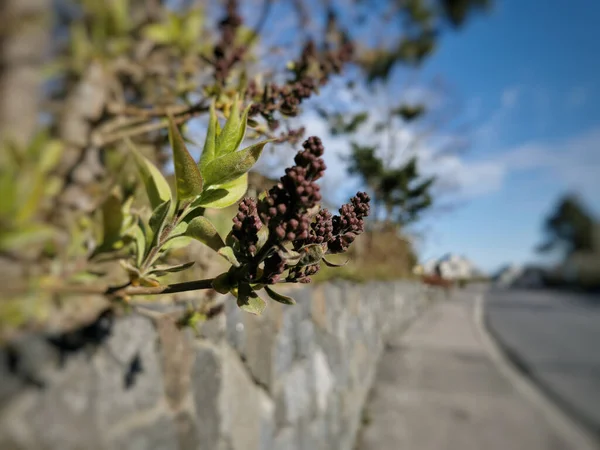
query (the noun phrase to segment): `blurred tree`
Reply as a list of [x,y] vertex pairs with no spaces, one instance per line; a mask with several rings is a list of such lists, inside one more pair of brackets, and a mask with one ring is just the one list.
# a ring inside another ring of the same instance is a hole
[[586,208],[578,197],[574,195],[569,194],[562,197],[557,203],[555,208],[545,220],[544,225],[544,231],[546,235],[544,242],[538,246],[538,251],[543,252],[557,251],[562,252],[566,258],[575,252],[584,252],[594,250],[594,231],[595,221],[593,216]]

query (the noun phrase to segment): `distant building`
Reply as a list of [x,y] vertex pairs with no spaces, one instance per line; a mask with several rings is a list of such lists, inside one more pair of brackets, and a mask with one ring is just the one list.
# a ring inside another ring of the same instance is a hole
[[475,267],[474,264],[465,257],[453,254],[448,254],[438,259],[432,259],[424,263],[421,267],[420,271],[425,274],[430,275],[437,275],[449,280],[453,280],[470,279],[481,276],[482,272]]

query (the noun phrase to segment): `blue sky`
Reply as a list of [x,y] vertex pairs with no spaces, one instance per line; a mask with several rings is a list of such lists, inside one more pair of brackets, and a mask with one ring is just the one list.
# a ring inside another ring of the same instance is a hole
[[591,0],[576,0],[568,2],[548,2],[529,0],[496,2],[494,10],[484,17],[478,17],[457,33],[446,33],[435,55],[425,65],[420,75],[425,78],[441,74],[466,104],[470,120],[471,147],[467,154],[456,157],[451,165],[462,176],[467,175],[460,190],[461,206],[450,213],[425,219],[426,237],[421,248],[423,257],[435,257],[450,251],[464,254],[485,270],[493,270],[504,263],[536,260],[533,248],[541,239],[541,222],[560,194],[568,189],[579,193],[596,214],[600,211],[600,38],[597,28],[600,18],[600,4]]
[[[459,188],[440,201],[459,205],[450,212],[431,214],[414,230],[415,242],[422,259],[441,256],[449,252],[465,255],[483,270],[492,271],[505,264],[539,260],[533,249],[542,240],[542,222],[561,194],[567,191],[579,193],[590,208],[600,217],[600,32],[596,31],[600,18],[600,3],[594,0],[549,1],[535,0],[495,0],[495,5],[489,13],[473,17],[460,31],[449,31],[444,34],[435,53],[416,74],[409,74],[409,84],[402,80],[378,96],[369,97],[372,116],[385,109],[377,101],[387,101],[387,97],[411,99],[427,93],[441,76],[444,87],[461,106],[455,115],[468,125],[466,130],[442,129],[437,137],[450,139],[467,136],[470,146],[466,153],[437,154],[433,148],[420,148],[423,169],[455,184]],[[349,142],[331,135],[326,124],[308,108],[299,120],[307,129],[308,135],[319,135],[328,149],[325,156],[329,169],[322,186],[326,196],[335,203],[342,203],[360,187],[358,180],[349,180],[339,156],[348,153]],[[294,20],[287,10],[274,10],[269,27],[277,30],[278,39],[298,40],[297,34],[290,32]],[[345,79],[339,79],[326,88],[317,101],[333,101],[352,107],[354,102],[344,87]],[[295,152],[286,155],[283,149],[271,158],[263,158],[259,164],[261,171],[276,175]],[[246,15],[255,16],[258,11],[249,9]],[[401,69],[399,79],[407,74]],[[270,55],[266,47],[263,57]]]

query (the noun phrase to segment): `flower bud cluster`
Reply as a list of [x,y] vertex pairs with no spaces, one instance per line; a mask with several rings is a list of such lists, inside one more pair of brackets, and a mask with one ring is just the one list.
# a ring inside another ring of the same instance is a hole
[[354,50],[352,42],[345,41],[336,49],[326,49],[319,52],[313,41],[308,41],[305,45],[299,59],[293,66],[294,78],[283,85],[278,85],[274,83],[268,83],[262,90],[254,81],[249,84],[246,96],[254,102],[249,113],[251,117],[259,114],[266,120],[270,127],[274,127],[271,123],[276,122],[274,115],[277,111],[288,116],[297,116],[300,104],[317,92],[318,88],[326,84],[329,80],[331,75],[340,73],[344,65],[352,59]]
[[259,218],[257,212],[256,200],[247,197],[243,199],[238,208],[238,212],[233,219],[232,235],[239,243],[241,254],[247,258],[253,257],[257,251],[256,245],[258,242],[258,231],[262,228],[262,223]]
[[351,202],[344,205],[339,209],[340,215],[333,217],[332,222],[334,238],[328,242],[328,248],[331,253],[340,253],[345,252],[358,235],[364,231],[364,218],[369,215],[370,211],[369,201],[370,201],[369,195],[363,192],[359,192],[356,196],[351,199]]
[[215,46],[213,52],[213,63],[215,71],[215,78],[218,83],[222,85],[224,84],[231,70],[236,63],[242,60],[246,52],[246,47],[237,45],[235,41],[236,35],[239,28],[242,24],[242,19],[238,11],[238,0],[227,0],[226,7],[226,14],[219,24],[221,35],[219,42]]
[[[324,150],[321,140],[316,137],[310,137],[303,144],[303,150],[298,152],[295,158],[295,165],[287,169],[285,175],[258,201],[246,198],[240,203],[238,212],[233,221],[232,237],[240,244],[236,250],[240,261],[249,263],[245,275],[248,281],[270,284],[278,283],[287,269],[285,280],[291,282],[309,283],[312,276],[320,270],[318,258],[309,261],[305,259],[310,252],[308,245],[319,244],[322,250],[331,253],[342,253],[364,229],[364,219],[369,213],[369,196],[365,193],[359,193],[347,204],[340,207],[340,216],[334,216],[327,210],[314,211],[321,199],[320,187],[315,181],[323,176],[326,167],[322,158]],[[263,226],[268,227],[268,240],[261,248],[257,248],[259,240],[259,232]],[[288,242],[292,244],[294,251],[285,250],[285,246]],[[262,276],[259,272],[262,263]]]
[[290,268],[286,280],[287,282],[308,283],[312,282],[310,276],[315,275],[320,269],[320,264],[316,264],[299,267],[297,266]]

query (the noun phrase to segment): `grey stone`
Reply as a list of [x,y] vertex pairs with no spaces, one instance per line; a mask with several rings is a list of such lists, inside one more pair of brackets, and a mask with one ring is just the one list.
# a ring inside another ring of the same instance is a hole
[[210,450],[217,447],[221,429],[220,407],[219,402],[220,394],[223,384],[223,370],[221,356],[217,349],[213,346],[205,343],[198,343],[194,346],[195,360],[192,370],[193,393],[197,422],[199,448]]
[[294,364],[289,373],[283,378],[278,381],[279,385],[275,395],[277,408],[278,423],[287,425],[297,423],[301,418],[310,416],[314,411],[316,404],[313,377],[311,365],[308,361]]
[[222,431],[227,433],[233,450],[258,449],[261,441],[261,434],[265,421],[272,421],[273,407],[265,404],[267,401],[248,374],[243,364],[236,353],[225,346],[222,353],[223,375],[223,388],[220,399],[220,405],[219,409],[222,413]]
[[[118,436],[112,439],[108,448],[112,449],[127,450],[180,450],[179,442],[177,436],[176,429],[171,417],[163,416],[155,421],[132,429],[128,429]],[[81,449],[90,448],[82,445]]]
[[275,438],[275,443],[274,448],[278,450],[300,450],[300,444],[298,434],[298,430],[293,427],[286,427],[278,432]]
[[142,317],[130,316],[116,322],[111,335],[103,348],[95,354],[92,363],[95,372],[93,384],[94,407],[100,429],[105,429],[121,421],[138,411],[142,411],[155,406],[164,396],[164,385],[158,350],[158,336],[150,321]]
[[311,357],[314,352],[315,348],[314,325],[312,321],[308,320],[304,320],[297,325],[296,348],[296,355],[298,359],[307,358]]

